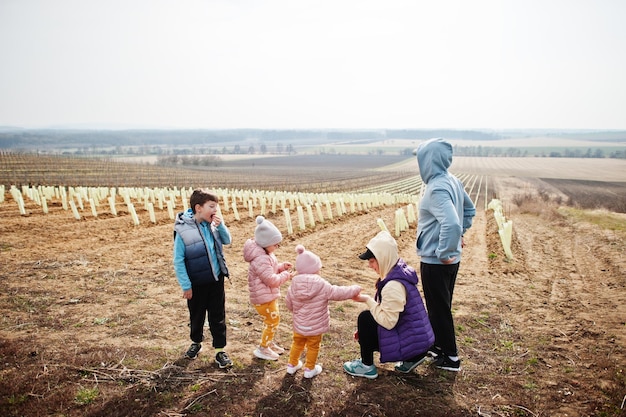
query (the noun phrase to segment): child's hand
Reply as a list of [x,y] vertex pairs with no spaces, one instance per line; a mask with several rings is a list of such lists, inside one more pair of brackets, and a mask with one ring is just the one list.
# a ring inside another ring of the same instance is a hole
[[285,262],[283,263],[284,265],[284,269],[291,269],[293,266],[293,264],[289,262]]
[[355,331],[353,336],[355,341],[357,341],[358,343],[359,339],[359,334],[358,330],[356,331]]
[[218,227],[222,222],[222,219],[217,215],[213,215],[211,219],[211,222],[214,227]]
[[354,301],[361,302],[366,302],[370,297],[367,295],[366,295],[359,293],[358,295],[352,298]]

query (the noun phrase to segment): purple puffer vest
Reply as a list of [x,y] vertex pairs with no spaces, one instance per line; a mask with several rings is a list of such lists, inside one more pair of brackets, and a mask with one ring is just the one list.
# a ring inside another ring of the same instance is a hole
[[404,311],[400,313],[399,319],[394,329],[388,330],[379,325],[378,330],[380,358],[380,363],[407,360],[425,352],[433,345],[435,338],[423,301],[417,287],[418,279],[417,272],[400,258],[397,263],[383,280],[377,284],[376,300],[380,303],[382,288],[389,282],[393,280],[400,282],[405,286],[407,297]]

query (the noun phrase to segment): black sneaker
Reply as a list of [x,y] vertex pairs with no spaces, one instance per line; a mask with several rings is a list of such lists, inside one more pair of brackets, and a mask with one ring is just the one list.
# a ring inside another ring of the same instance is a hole
[[435,359],[442,355],[442,350],[438,347],[434,345],[432,347],[428,349],[428,352],[427,352],[429,356]]
[[190,359],[194,359],[197,358],[198,354],[202,349],[202,345],[199,343],[192,343],[190,347],[186,353],[185,356]]
[[460,359],[455,361],[451,359],[446,355],[440,355],[433,363],[436,368],[445,370],[449,371],[458,372],[461,370]]
[[231,360],[226,352],[221,351],[216,354],[215,360],[218,365],[220,369],[228,368],[232,366],[233,364],[232,360]]

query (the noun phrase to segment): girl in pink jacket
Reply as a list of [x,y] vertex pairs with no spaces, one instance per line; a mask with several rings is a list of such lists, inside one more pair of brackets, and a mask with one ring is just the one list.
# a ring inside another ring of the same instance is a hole
[[304,246],[296,245],[296,268],[297,274],[293,278],[286,297],[286,306],[293,314],[293,338],[287,370],[288,374],[293,374],[304,365],[299,359],[302,353],[306,349],[306,356],[304,374],[304,378],[312,378],[322,372],[322,366],[316,363],[318,356],[323,333],[328,332],[330,325],[329,300],[337,301],[351,299],[357,297],[361,291],[361,287],[357,285],[347,286],[332,285],[318,274],[322,266],[320,258],[312,252],[305,250]]
[[292,264],[288,262],[279,262],[274,252],[279,247],[282,240],[282,234],[273,224],[262,216],[257,216],[256,221],[257,225],[255,230],[254,239],[250,238],[244,244],[243,253],[245,261],[249,263],[248,276],[248,284],[251,303],[263,319],[264,325],[260,343],[253,353],[256,357],[266,360],[277,360],[280,354],[284,353],[284,349],[274,342],[275,333],[280,321],[280,315],[277,300],[281,296],[280,286],[293,277],[294,273],[290,271]]

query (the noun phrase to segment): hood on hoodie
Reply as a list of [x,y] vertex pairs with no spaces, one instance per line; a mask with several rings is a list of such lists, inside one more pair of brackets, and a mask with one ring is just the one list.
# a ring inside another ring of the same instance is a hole
[[450,143],[441,138],[434,138],[420,144],[417,149],[417,159],[420,175],[426,184],[433,178],[441,174],[446,173],[452,162],[453,147]]
[[386,231],[380,231],[375,237],[370,240],[366,246],[374,255],[378,263],[381,278],[385,278],[390,271],[397,263],[399,258],[397,244],[396,240],[392,237],[390,233]]

